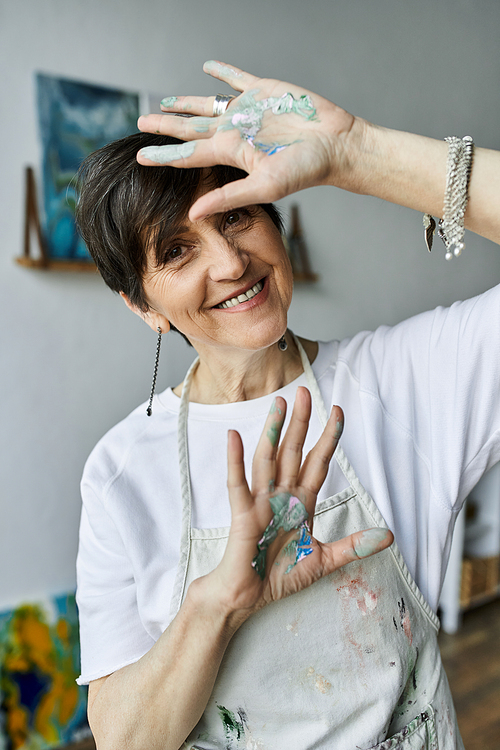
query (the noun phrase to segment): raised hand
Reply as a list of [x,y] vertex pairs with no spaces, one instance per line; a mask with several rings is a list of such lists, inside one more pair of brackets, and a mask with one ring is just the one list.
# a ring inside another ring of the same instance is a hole
[[[187,142],[180,144],[146,147],[139,152],[138,161],[145,165],[166,165],[186,168],[228,164],[247,171],[248,177],[210,191],[199,198],[192,206],[188,217],[194,222],[209,214],[218,213],[246,205],[274,201],[299,190],[321,184],[334,184],[345,179],[352,166],[345,145],[352,132],[356,118],[327,100],[300,87],[272,79],[262,79],[215,60],[204,64],[205,72],[227,83],[240,93],[231,103],[223,115],[213,116],[214,97],[172,96],[162,101],[162,109],[171,115],[151,115],[140,117],[138,125],[141,131],[173,136]],[[170,116],[175,113],[194,115],[188,118]]]
[[281,398],[276,399],[269,414],[254,457],[251,490],[246,482],[241,438],[237,432],[230,430],[228,444],[228,485],[232,516],[231,530],[223,560],[213,572],[198,581],[228,611],[240,614],[243,619],[267,604],[298,592],[347,563],[377,553],[392,543],[393,535],[388,529],[361,530],[343,539],[327,544],[320,543],[312,535],[312,524],[317,495],[327,475],[329,464],[342,433],[343,415],[339,406],[334,408],[323,434],[306,458],[302,461],[302,452],[311,413],[311,398],[308,389],[299,387],[290,424],[280,446],[279,440],[286,412],[286,402]]

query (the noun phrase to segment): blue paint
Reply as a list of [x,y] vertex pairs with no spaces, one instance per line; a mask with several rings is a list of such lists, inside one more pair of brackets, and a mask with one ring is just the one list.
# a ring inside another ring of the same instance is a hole
[[270,498],[269,502],[274,515],[264,532],[262,537],[257,544],[257,554],[251,564],[263,581],[265,575],[267,552],[269,546],[276,538],[280,528],[286,532],[299,528],[308,517],[308,513],[302,502],[297,497],[285,492]]
[[284,574],[289,574],[296,564],[313,552],[311,533],[305,520],[300,527],[300,535],[297,541],[290,543],[284,551],[290,548],[290,551],[295,552],[295,560],[293,563],[289,564]]

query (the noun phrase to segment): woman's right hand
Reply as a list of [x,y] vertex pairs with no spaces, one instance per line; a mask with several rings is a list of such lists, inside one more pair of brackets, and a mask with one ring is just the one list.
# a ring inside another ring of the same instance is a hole
[[[149,115],[139,118],[138,126],[141,131],[173,136],[187,142],[183,144],[148,147],[139,152],[137,161],[146,166],[163,165],[186,168],[228,164],[247,171],[247,177],[210,190],[199,197],[190,209],[189,218],[194,221],[243,206],[276,201],[299,190],[318,185],[332,185],[352,192],[370,195],[435,216],[442,216],[448,147],[445,142],[373,125],[361,118],[352,115],[327,99],[296,85],[254,76],[239,69],[211,60],[203,66],[206,73],[232,86],[239,93],[221,116],[213,115],[214,97],[170,96],[161,107],[168,115]],[[469,190],[469,201],[465,217],[466,227],[500,244],[500,216],[498,209],[500,194],[500,152],[476,148]],[[185,113],[195,116],[187,118],[170,116]]]
[[[138,161],[145,165],[165,165],[185,168],[210,166],[216,164],[229,164],[248,172],[248,177],[211,190],[198,198],[191,208],[189,217],[193,222],[208,215],[255,203],[272,202],[305,188],[323,184],[335,184],[352,190],[350,181],[357,165],[352,146],[346,147],[347,142],[362,140],[363,122],[328,100],[299,86],[272,79],[264,79],[217,61],[210,61],[204,65],[205,72],[231,86],[238,92],[223,115],[213,115],[214,97],[172,96],[162,102],[162,109],[170,114],[142,116],[137,124],[142,131],[172,136],[188,142],[181,145],[170,145],[144,148],[138,155]],[[183,113],[193,117],[171,117]]]
[[307,388],[298,388],[291,421],[281,444],[279,440],[286,413],[286,402],[278,396],[270,411],[254,456],[251,490],[245,477],[242,440],[237,432],[230,430],[228,438],[228,486],[232,520],[227,547],[220,565],[209,574],[193,582],[191,593],[218,605],[238,625],[265,605],[296,593],[348,563],[381,551],[392,543],[394,535],[387,529],[361,530],[345,538],[326,544],[321,543],[312,536],[312,524],[317,495],[327,475],[329,465],[343,429],[343,413],[339,407],[334,407],[323,434],[306,458],[302,461],[302,452],[311,413],[311,398]]

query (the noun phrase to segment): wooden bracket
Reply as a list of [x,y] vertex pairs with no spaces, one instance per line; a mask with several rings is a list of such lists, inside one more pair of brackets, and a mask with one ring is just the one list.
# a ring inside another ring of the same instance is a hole
[[286,245],[292,267],[294,280],[300,282],[316,282],[318,278],[317,274],[313,273],[309,258],[307,246],[304,239],[302,228],[299,216],[299,210],[297,205],[293,205],[291,209],[292,215],[292,224],[290,233],[286,239]]
[[[41,229],[37,200],[34,171],[32,167],[26,167],[25,176],[25,211],[24,234],[24,252],[23,256],[16,258],[16,262],[26,267],[48,268],[49,262],[46,247]],[[31,257],[31,235],[33,231],[37,239],[40,256],[37,258]]]
[[[21,266],[35,269],[54,270],[59,271],[96,272],[96,266],[92,262],[58,259],[53,259],[49,257],[46,244],[41,227],[37,198],[34,168],[27,166],[25,173],[25,211],[24,234],[24,254],[14,260]],[[32,234],[36,236],[39,252],[39,257],[31,257],[31,242]]]

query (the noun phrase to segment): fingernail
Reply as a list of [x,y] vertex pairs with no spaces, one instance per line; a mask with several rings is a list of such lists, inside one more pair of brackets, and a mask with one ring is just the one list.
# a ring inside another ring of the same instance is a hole
[[375,528],[364,531],[354,548],[358,557],[365,557],[374,553],[381,542],[385,540],[389,531],[383,528]]
[[139,151],[140,156],[158,164],[166,164],[183,158],[187,158],[192,155],[196,147],[196,142],[187,142],[185,143],[168,145],[164,146],[153,146],[145,147]]
[[171,96],[163,99],[162,99],[160,103],[162,107],[168,108],[173,107],[173,106],[177,100],[177,96]]

